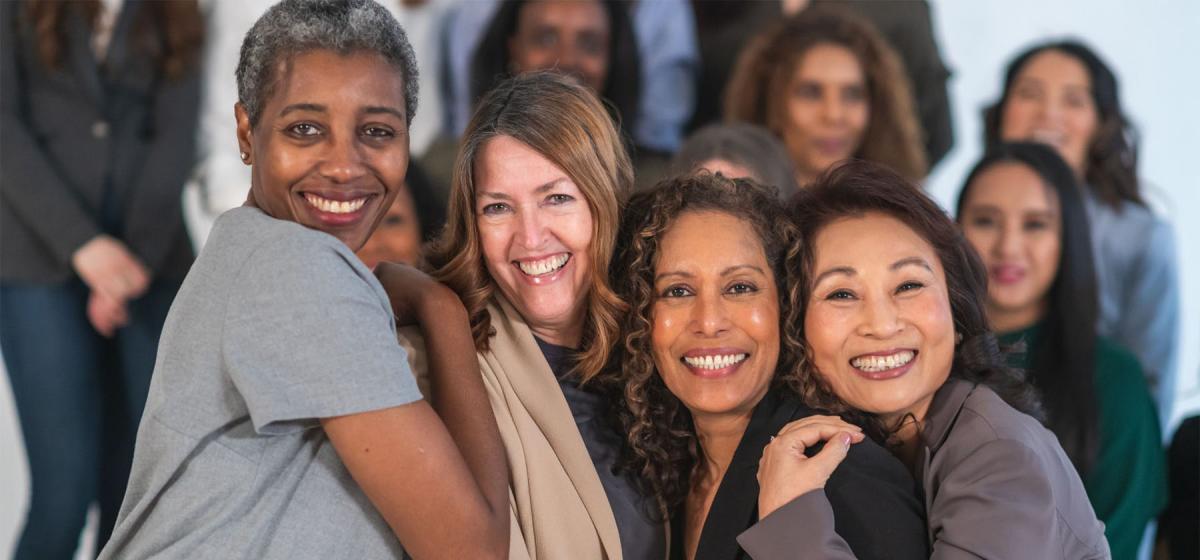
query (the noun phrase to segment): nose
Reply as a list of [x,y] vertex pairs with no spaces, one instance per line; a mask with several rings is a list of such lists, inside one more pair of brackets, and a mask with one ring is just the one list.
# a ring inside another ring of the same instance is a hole
[[364,156],[361,146],[352,135],[332,135],[325,147],[323,156],[317,169],[321,176],[335,183],[349,183],[365,174],[366,170]]
[[521,209],[518,224],[517,238],[522,247],[526,249],[537,249],[543,246],[547,236],[547,224],[539,209],[534,208],[529,210]]
[[692,310],[692,328],[697,335],[710,338],[718,336],[726,332],[729,327],[729,318],[724,300],[717,294],[698,294]]
[[839,122],[844,118],[845,114],[842,101],[836,92],[828,92],[823,96],[822,111],[822,115],[826,121],[835,123]]
[[884,296],[871,298],[864,307],[864,315],[858,329],[861,336],[884,340],[888,339],[903,330],[903,322],[900,317],[898,310],[892,298]]
[[1023,241],[1019,227],[1002,226],[994,249],[997,254],[1002,257],[1012,257],[1018,255],[1023,245]]

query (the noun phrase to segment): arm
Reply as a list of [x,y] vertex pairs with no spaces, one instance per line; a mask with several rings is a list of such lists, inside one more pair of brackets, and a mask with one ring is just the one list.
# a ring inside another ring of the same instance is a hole
[[1154,224],[1140,257],[1128,271],[1127,292],[1122,295],[1121,308],[1123,313],[1113,337],[1136,355],[1143,366],[1163,422],[1168,421],[1174,399],[1180,300],[1177,259],[1172,228],[1164,222],[1159,221]]
[[699,64],[694,17],[690,7],[684,0],[657,0],[637,3],[632,15],[638,41],[646,42],[638,48],[642,61],[642,87],[636,124],[635,137],[639,145],[666,152],[678,151],[682,140],[683,129],[692,115],[695,105],[695,82]]

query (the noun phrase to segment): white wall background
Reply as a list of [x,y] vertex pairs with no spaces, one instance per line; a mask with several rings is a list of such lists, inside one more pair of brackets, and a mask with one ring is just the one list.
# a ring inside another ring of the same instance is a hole
[[[966,171],[981,153],[980,109],[997,98],[1004,65],[1014,53],[1034,42],[1049,37],[1074,36],[1086,40],[1115,68],[1120,80],[1125,107],[1143,134],[1141,174],[1150,186],[1152,197],[1175,227],[1181,262],[1184,325],[1180,334],[1182,351],[1175,419],[1200,408],[1200,251],[1191,241],[1200,238],[1200,220],[1186,219],[1191,211],[1200,211],[1200,174],[1196,170],[1200,128],[1200,72],[1194,57],[1200,52],[1200,36],[1193,31],[1200,26],[1200,3],[1192,0],[1074,0],[1067,2],[1040,0],[931,0],[942,53],[953,72],[951,87],[956,138],[955,148],[929,178],[929,189],[944,206],[950,207]],[[28,499],[28,473],[6,375],[0,386],[0,557],[9,557]]]

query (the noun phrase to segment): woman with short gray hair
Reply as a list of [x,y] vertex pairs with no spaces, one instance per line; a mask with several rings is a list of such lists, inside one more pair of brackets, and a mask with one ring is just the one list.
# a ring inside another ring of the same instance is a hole
[[[385,9],[370,0],[283,0],[256,22],[244,41],[237,73],[240,100],[235,109],[241,158],[252,170],[246,205],[222,214],[170,310],[137,443],[133,469],[117,526],[101,558],[296,558],[501,557],[508,548],[508,473],[502,445],[473,354],[453,351],[473,344],[466,311],[452,291],[411,268],[389,267],[401,287],[389,295],[353,252],[361,248],[402,189],[409,156],[407,129],[416,106],[416,69],[405,33]],[[396,318],[418,322],[428,336],[432,408],[423,400],[395,333]]]

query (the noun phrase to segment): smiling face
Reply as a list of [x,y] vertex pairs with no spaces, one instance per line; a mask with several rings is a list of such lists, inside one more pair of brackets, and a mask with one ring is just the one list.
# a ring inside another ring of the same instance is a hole
[[474,170],[476,220],[487,270],[499,289],[514,306],[537,336],[550,343],[571,347],[577,346],[581,337],[593,265],[589,253],[593,232],[593,219],[587,199],[567,174],[529,146],[509,136],[498,136],[486,142],[475,159]]
[[421,235],[420,224],[411,194],[407,189],[402,189],[389,209],[379,226],[356,255],[372,270],[380,262],[396,262],[416,266],[421,256]]
[[819,174],[835,162],[851,157],[861,146],[870,115],[869,102],[865,76],[862,67],[854,53],[845,47],[823,43],[812,47],[800,58],[786,93],[785,109],[786,119],[781,128],[783,140],[801,176],[801,182]]
[[720,212],[688,212],[680,215],[661,238],[655,271],[652,342],[655,365],[666,386],[695,415],[749,415],[767,391],[779,358],[780,347],[778,291],[761,241],[751,225],[735,217]]
[[979,174],[970,188],[959,219],[965,236],[980,255],[989,272],[989,317],[999,331],[1010,331],[1032,325],[1043,313],[1047,294],[1057,274],[1061,252],[1062,225],[1057,197],[1033,170],[1021,163],[1000,163]]
[[603,6],[597,0],[533,0],[525,3],[520,10],[516,31],[508,44],[511,60],[517,72],[554,69],[577,78],[582,83],[597,92],[603,91],[608,73],[610,37],[609,20]]
[[333,235],[355,251],[363,245],[384,215],[403,183],[409,157],[403,79],[400,71],[376,53],[358,52],[343,56],[330,51],[316,50],[299,54],[277,68],[275,91],[263,108],[258,124],[252,127],[240,103],[236,108],[239,144],[252,161],[252,181],[249,202],[274,218],[291,221]]
[[906,224],[886,214],[872,212],[862,216],[839,219],[819,230],[815,239],[815,280],[805,316],[805,332],[816,368],[838,397],[857,409],[880,415],[888,423],[910,413],[923,420],[933,396],[949,376],[954,353],[955,335],[944,271],[933,247]]
[[1046,50],[1030,58],[1014,79],[1001,115],[1000,136],[1004,141],[1035,141],[1053,146],[1079,176],[1086,170],[1086,157],[1088,149],[1098,127],[1099,116],[1091,93],[1092,83],[1086,67],[1076,58],[1057,50]]

